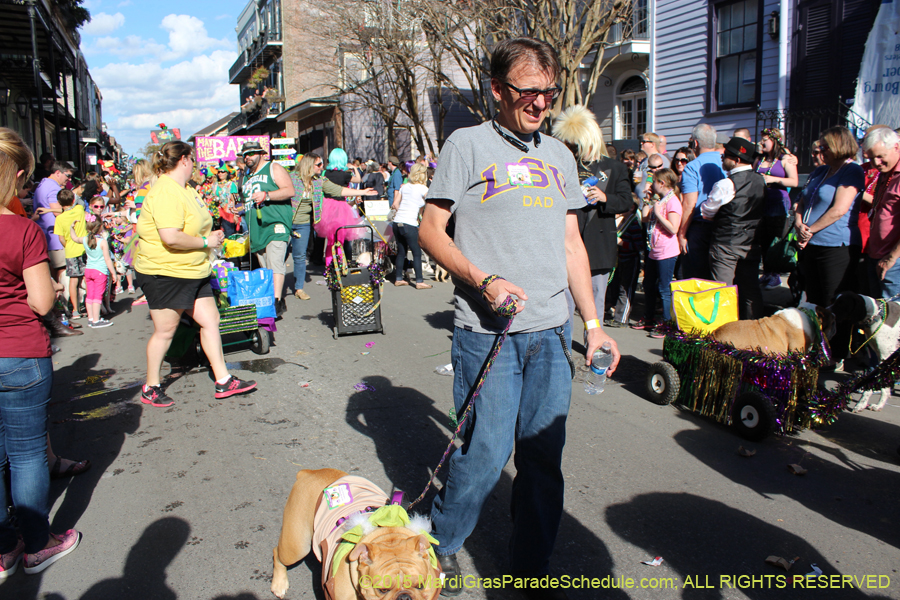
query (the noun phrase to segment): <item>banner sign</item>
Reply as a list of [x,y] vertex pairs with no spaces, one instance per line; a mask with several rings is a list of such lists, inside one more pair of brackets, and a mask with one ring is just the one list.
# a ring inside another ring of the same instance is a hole
[[291,148],[272,148],[271,154],[274,156],[290,155],[297,154],[295,150]]
[[883,124],[893,128],[900,126],[900,37],[896,34],[900,27],[900,0],[882,0],[875,22],[866,42],[852,110],[873,124]]
[[151,139],[154,144],[163,144],[172,141],[181,140],[180,129],[176,128],[174,129],[167,129],[151,130]]
[[297,162],[293,159],[285,159],[283,160],[275,160],[271,162],[273,162],[280,165],[284,167],[294,166]]
[[247,142],[258,141],[263,149],[269,152],[270,139],[268,135],[259,136],[227,136],[211,137],[201,136],[195,137],[195,148],[198,162],[216,162],[220,160],[229,161],[235,160],[239,154],[243,144]]

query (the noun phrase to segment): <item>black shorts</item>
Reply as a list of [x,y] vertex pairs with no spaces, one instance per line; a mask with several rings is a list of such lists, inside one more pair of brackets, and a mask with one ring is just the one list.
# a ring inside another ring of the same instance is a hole
[[213,292],[210,282],[210,277],[198,279],[189,279],[160,275],[150,275],[137,273],[135,282],[145,295],[150,310],[166,309],[181,310],[179,309],[190,310],[194,308],[195,299],[213,297]]

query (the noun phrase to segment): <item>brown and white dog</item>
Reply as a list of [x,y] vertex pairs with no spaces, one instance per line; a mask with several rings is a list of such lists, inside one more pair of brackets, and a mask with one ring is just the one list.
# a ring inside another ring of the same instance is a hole
[[[333,469],[299,471],[285,507],[279,544],[273,551],[274,568],[271,590],[276,597],[283,598],[289,586],[286,567],[302,560],[312,550],[323,565],[322,580],[326,598],[330,600],[436,600],[441,590],[441,568],[432,566],[430,558],[431,543],[427,535],[431,522],[425,517],[412,517],[408,526],[374,526],[369,519],[376,510],[388,504],[388,496],[370,481]],[[341,536],[359,524],[362,535],[345,555],[340,550]],[[338,569],[333,572],[333,560],[338,555]]]
[[[831,308],[841,321],[849,321],[858,327],[860,333],[853,337],[851,344],[851,352],[854,345],[863,344],[855,351],[862,354],[861,358],[865,367],[874,368],[900,347],[900,305],[896,302],[886,302],[846,291],[837,298]],[[865,391],[851,412],[858,413],[867,408],[874,411],[880,411],[885,405],[891,393],[891,387],[880,389],[880,400],[875,404],[870,406],[869,401],[873,393],[872,389]]]
[[448,271],[439,265],[440,264],[435,263],[435,280],[439,282],[447,282],[451,280],[450,275]]
[[[712,332],[711,337],[715,340],[733,345],[735,348],[760,352],[764,354],[785,354],[791,352],[808,352],[817,341],[815,337],[816,328],[806,313],[798,308],[789,308],[778,311],[772,316],[756,320],[745,320],[726,323]],[[829,339],[834,333],[835,325],[833,312],[827,308],[805,303],[800,306],[815,312],[820,324],[819,330]]]

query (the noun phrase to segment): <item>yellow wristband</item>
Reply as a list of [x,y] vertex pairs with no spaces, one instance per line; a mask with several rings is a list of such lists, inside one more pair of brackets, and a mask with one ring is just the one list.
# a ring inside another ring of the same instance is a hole
[[600,323],[598,319],[595,318],[584,323],[585,330],[589,330],[600,327]]

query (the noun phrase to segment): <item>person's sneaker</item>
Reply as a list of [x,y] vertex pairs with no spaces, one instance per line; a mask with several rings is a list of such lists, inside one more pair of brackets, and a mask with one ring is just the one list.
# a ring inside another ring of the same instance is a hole
[[635,321],[630,324],[630,328],[637,330],[648,330],[652,329],[655,325],[651,322],[643,321]]
[[283,298],[279,300],[276,300],[275,304],[276,314],[276,319],[281,317],[286,310],[286,302]]
[[231,375],[228,380],[223,384],[215,383],[215,398],[220,399],[229,397],[234,395],[246,393],[256,388],[257,385],[255,381],[243,381]]
[[135,292],[135,288],[132,286],[127,288],[127,294],[134,294]]
[[10,552],[4,554],[0,554],[0,582],[2,582],[15,573],[24,554],[24,541],[19,537],[16,547]]
[[661,328],[657,327],[658,328],[653,328],[650,332],[649,336],[654,339],[661,339],[666,337],[665,334]]
[[781,286],[781,280],[780,276],[776,274],[773,274],[768,276],[767,280],[763,284],[763,289],[770,290]]
[[91,321],[88,322],[88,326],[93,329],[109,327],[109,326],[113,325],[113,322],[103,318],[101,318],[96,321],[91,322]]
[[156,407],[169,407],[173,405],[174,401],[164,393],[159,385],[154,386],[142,386],[141,402]]
[[438,555],[438,560],[442,571],[443,583],[440,596],[447,597],[453,597],[458,595],[463,591],[461,571],[454,553],[449,555]]
[[117,295],[122,294],[123,292],[123,288],[120,286],[119,286],[115,288],[114,294]]
[[75,550],[79,544],[81,539],[81,534],[73,528],[60,535],[51,533],[50,535],[61,543],[57,545],[40,551],[34,554],[24,554],[24,561],[25,565],[24,570],[26,574],[34,574],[39,573],[61,558]]
[[295,290],[294,295],[297,298],[301,300],[310,300],[311,298],[303,289],[302,289]]
[[626,323],[620,322],[613,320],[607,320],[604,325],[607,327],[612,328],[622,328],[626,327]]

